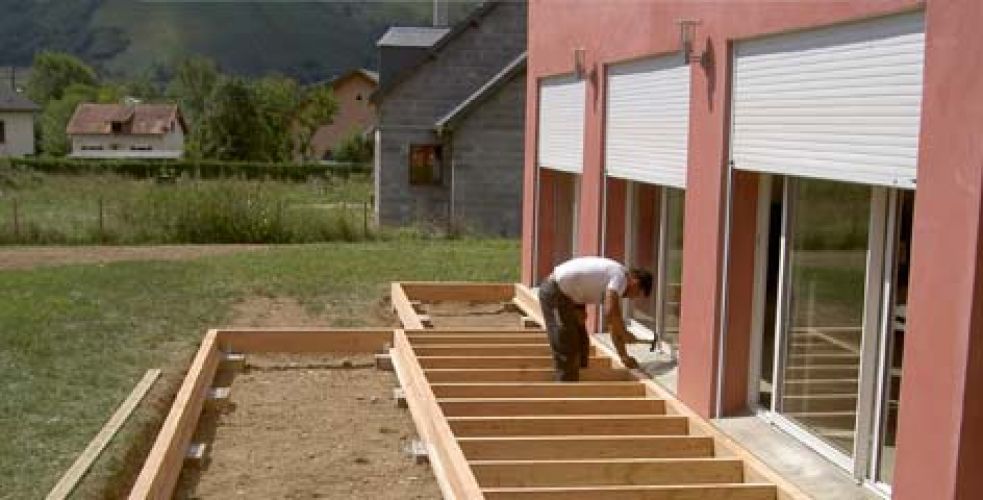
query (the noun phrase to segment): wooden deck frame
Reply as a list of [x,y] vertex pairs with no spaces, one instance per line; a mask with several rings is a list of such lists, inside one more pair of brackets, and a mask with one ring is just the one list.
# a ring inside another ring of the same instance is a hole
[[400,319],[403,329],[408,332],[427,329],[425,322],[426,317],[416,311],[415,305],[424,302],[458,301],[514,303],[516,296],[516,285],[512,283],[438,282],[392,282],[391,287],[391,297],[392,307]]
[[378,329],[271,328],[231,328],[207,330],[148,456],[129,495],[129,500],[165,500],[171,498],[204,406],[220,364],[227,353],[301,353],[354,352],[373,353],[383,351],[392,341],[392,330]]

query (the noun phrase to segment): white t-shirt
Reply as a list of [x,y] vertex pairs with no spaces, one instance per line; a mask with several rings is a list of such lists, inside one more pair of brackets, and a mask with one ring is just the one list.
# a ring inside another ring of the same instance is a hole
[[575,302],[582,304],[602,304],[606,290],[613,290],[620,296],[624,294],[628,284],[627,271],[621,264],[611,259],[600,257],[579,257],[570,260],[556,267],[553,272],[553,278],[562,292]]

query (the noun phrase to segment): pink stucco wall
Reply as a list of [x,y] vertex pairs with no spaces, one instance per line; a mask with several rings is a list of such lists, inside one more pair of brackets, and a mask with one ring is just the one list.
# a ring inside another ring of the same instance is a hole
[[[904,362],[898,471],[894,498],[968,498],[983,491],[983,475],[968,472],[983,466],[983,341],[980,337],[983,303],[980,234],[983,180],[983,98],[983,74],[973,62],[983,51],[983,39],[978,34],[983,8],[978,0],[726,1],[628,0],[608,3],[592,0],[530,0],[525,199],[522,264],[524,282],[531,283],[535,233],[536,165],[538,81],[542,77],[573,72],[575,48],[585,49],[587,89],[579,238],[581,255],[599,253],[602,237],[612,241],[622,236],[612,226],[602,235],[604,72],[608,63],[678,51],[678,19],[699,19],[696,50],[707,50],[711,61],[704,67],[692,64],[689,154],[684,241],[681,353],[678,395],[701,415],[715,415],[718,336],[722,319],[725,177],[728,155],[730,54],[734,40],[923,8],[927,11],[927,66],[915,220],[909,331]],[[726,407],[736,408],[744,396],[748,349],[749,301],[730,300],[727,327],[735,342],[728,342]],[[735,204],[735,223],[753,229],[752,207],[744,196]],[[732,239],[733,258],[744,265],[753,253],[753,242]],[[730,271],[730,293],[750,290],[751,273]],[[948,490],[938,490],[932,478],[945,478]],[[735,186],[746,193],[754,190],[750,184]],[[608,205],[609,213],[624,208]]]
[[338,106],[337,111],[333,118],[331,123],[320,127],[313,136],[311,146],[314,158],[319,160],[323,158],[325,151],[330,150],[336,151],[339,144],[354,132],[363,132],[376,123],[376,115],[374,106],[369,102],[370,95],[377,89],[377,84],[360,73],[354,73],[335,82],[332,86],[333,93]]

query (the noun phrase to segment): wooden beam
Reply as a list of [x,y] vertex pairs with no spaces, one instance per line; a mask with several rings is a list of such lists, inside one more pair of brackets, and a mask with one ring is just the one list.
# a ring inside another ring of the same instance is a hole
[[482,488],[521,487],[558,487],[614,485],[672,485],[722,483],[741,483],[743,464],[737,459],[697,458],[693,459],[629,459],[583,460],[511,461],[472,461],[471,466]]
[[425,333],[407,334],[412,345],[420,347],[432,345],[459,345],[466,346],[474,344],[483,345],[512,344],[534,344],[548,346],[548,338],[543,334],[474,334],[452,333],[431,334],[429,331]]
[[[448,382],[488,382],[535,381],[545,382],[555,380],[555,372],[552,368],[500,369],[482,369],[464,368],[462,369],[426,369],[425,373],[431,383]],[[581,381],[617,381],[634,380],[628,371],[622,369],[604,368],[585,368],[580,371]]]
[[542,311],[537,296],[527,287],[521,284],[515,284],[513,294],[514,294],[513,303],[522,311],[525,316],[529,318],[541,327],[545,326],[543,319]]
[[[641,381],[646,387],[650,396],[660,398],[666,402],[668,414],[685,416],[689,419],[690,434],[696,436],[704,436],[712,441],[715,456],[723,458],[731,457],[740,459],[744,464],[744,481],[759,483],[774,483],[777,487],[777,500],[805,500],[811,498],[796,486],[782,477],[718,428],[695,413],[683,404],[671,393],[654,381],[634,371],[632,376]],[[592,344],[596,346],[601,353],[617,359],[617,354],[609,347],[592,338]],[[620,361],[615,361],[615,366],[621,366]]]
[[485,500],[594,500],[598,499],[611,500],[774,500],[776,496],[776,487],[770,484],[717,484],[713,485],[635,486],[598,486],[547,488],[487,488],[482,491]]
[[217,347],[217,330],[209,330],[204,337],[201,345],[176,396],[173,404],[168,414],[129,496],[131,500],[157,500],[171,497],[183,463],[186,451],[196,427],[203,405],[217,368],[221,355]]
[[46,500],[61,500],[68,497],[85,474],[126,421],[160,375],[162,370],[156,369],[147,371],[128,396],[117,409],[106,423],[47,495]]
[[450,499],[480,499],[481,495],[479,486],[446,420],[443,416],[403,329],[394,333],[393,346],[391,353],[395,369],[418,433],[426,445],[434,473],[444,497]]
[[575,383],[547,382],[527,382],[525,383],[435,383],[430,386],[437,398],[587,398],[610,397],[645,397],[645,387],[637,382],[585,382]]
[[392,329],[335,329],[313,328],[236,328],[218,330],[218,341],[220,349],[227,352],[248,353],[273,352],[282,353],[308,353],[331,352],[373,353],[382,351],[386,345],[392,343]]
[[586,415],[562,416],[518,416],[496,417],[449,417],[448,422],[457,437],[486,437],[572,435],[686,435],[688,431],[688,419],[680,416],[656,415],[628,415],[608,416]]
[[425,302],[440,302],[444,301],[467,302],[506,302],[512,300],[514,293],[514,284],[510,283],[443,282],[400,282],[401,286],[410,299]]
[[458,398],[445,398],[437,400],[445,416],[503,416],[526,415],[618,415],[663,414],[665,410],[664,402],[658,399],[644,398],[586,398],[578,399],[556,398],[529,398],[523,399],[501,398],[474,399]]
[[[533,344],[517,343],[515,344],[477,344],[461,345],[431,344],[415,345],[414,350],[419,357],[437,356],[552,356],[552,348],[547,344]],[[594,354],[593,348],[590,354]]]
[[391,285],[391,300],[393,309],[396,313],[404,329],[411,330],[422,330],[425,328],[408,296],[399,282],[393,282]]
[[468,460],[538,460],[636,458],[693,458],[713,456],[713,440],[707,437],[631,435],[627,436],[591,436],[477,437],[459,438],[458,442]]
[[[422,367],[426,369],[437,368],[511,368],[515,369],[528,368],[550,368],[554,366],[553,356],[419,356],[418,359]],[[591,357],[589,362],[592,367],[610,368],[612,363],[610,358],[604,357]]]

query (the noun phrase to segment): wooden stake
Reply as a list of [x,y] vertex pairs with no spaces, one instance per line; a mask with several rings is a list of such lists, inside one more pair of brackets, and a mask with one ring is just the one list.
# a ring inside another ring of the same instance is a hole
[[161,373],[159,369],[148,370],[129,395],[73,464],[48,494],[45,500],[59,500],[67,498],[104,449],[109,443],[144,397]]

